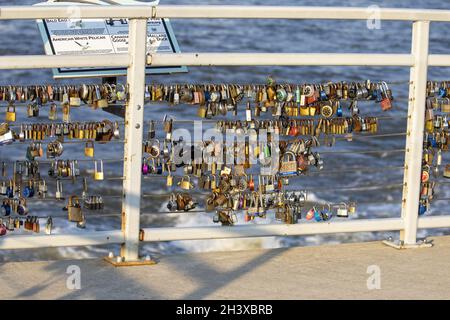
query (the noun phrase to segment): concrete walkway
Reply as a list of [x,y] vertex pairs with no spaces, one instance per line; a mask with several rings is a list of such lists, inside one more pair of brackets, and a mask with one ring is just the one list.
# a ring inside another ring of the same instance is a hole
[[[100,260],[80,260],[74,261],[6,263],[0,265],[0,299],[450,299],[450,236],[434,238],[435,247],[426,249],[411,249],[398,251],[384,246],[380,242],[313,247],[183,255],[161,257],[158,265],[141,267],[115,268]],[[81,290],[69,290],[66,285],[67,277],[66,270],[69,265],[78,265],[81,270]],[[366,272],[376,270],[378,265],[381,275],[381,289],[368,290],[367,281],[371,275]]]

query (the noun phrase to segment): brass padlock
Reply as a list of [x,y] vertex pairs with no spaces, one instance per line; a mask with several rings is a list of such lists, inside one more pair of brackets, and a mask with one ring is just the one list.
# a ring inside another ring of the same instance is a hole
[[197,115],[202,118],[206,118],[207,108],[208,107],[204,104],[203,104],[198,107]]
[[86,157],[90,157],[93,158],[94,156],[94,141],[87,141],[85,145],[85,147],[84,152]]
[[6,114],[6,119],[5,117],[6,122],[15,122],[16,120],[16,110],[14,105],[13,104],[9,104],[7,107]]
[[68,210],[68,220],[72,222],[81,222],[85,219],[84,218],[78,196],[70,196],[67,208]]
[[185,190],[189,190],[193,188],[194,187],[192,183],[190,181],[190,177],[187,175],[186,174],[178,184],[181,188]]
[[97,161],[94,162],[94,180],[104,180],[103,162],[104,161],[100,160],[100,166],[97,165]]

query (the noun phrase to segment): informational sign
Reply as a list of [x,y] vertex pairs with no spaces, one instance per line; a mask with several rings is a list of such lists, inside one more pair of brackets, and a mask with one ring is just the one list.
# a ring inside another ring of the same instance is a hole
[[[45,46],[46,54],[51,55],[111,54],[128,52],[128,19],[76,19],[76,6],[82,5],[78,3],[57,2],[44,3],[47,4],[68,4],[68,10],[72,10],[74,18],[70,19],[53,19],[39,20],[38,24]],[[148,19],[147,48],[148,53],[162,52],[167,53],[176,53],[181,52],[168,19]],[[126,75],[126,69],[116,68],[59,68],[54,70],[54,78],[90,77],[109,77]],[[158,74],[187,72],[187,68],[182,66],[172,67],[147,67],[147,74]]]

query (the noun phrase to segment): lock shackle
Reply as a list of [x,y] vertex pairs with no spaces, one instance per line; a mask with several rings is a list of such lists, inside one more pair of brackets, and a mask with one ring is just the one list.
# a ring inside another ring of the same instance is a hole
[[73,207],[77,205],[79,205],[79,200],[78,196],[74,195],[71,195],[69,198],[69,206]]

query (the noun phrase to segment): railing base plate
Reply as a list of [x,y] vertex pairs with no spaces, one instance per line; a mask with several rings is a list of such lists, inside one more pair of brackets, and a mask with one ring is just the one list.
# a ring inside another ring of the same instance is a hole
[[390,240],[386,240],[382,241],[383,244],[390,247],[397,249],[406,249],[425,248],[429,248],[433,246],[433,245],[432,241],[429,241],[425,239],[426,240],[420,240],[419,242],[418,240],[416,244],[404,244],[403,241],[395,240],[397,241]]
[[116,257],[111,258],[109,257],[104,257],[104,260],[109,263],[115,267],[124,267],[139,266],[154,265],[158,263],[155,260],[142,258],[140,260],[134,261],[117,261]]

